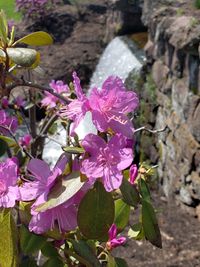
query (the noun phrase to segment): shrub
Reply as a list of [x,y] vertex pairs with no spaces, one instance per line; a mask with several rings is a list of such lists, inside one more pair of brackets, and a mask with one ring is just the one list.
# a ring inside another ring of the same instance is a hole
[[200,9],[200,0],[195,0],[195,3],[194,4],[197,9]]
[[60,0],[16,0],[16,5],[17,11],[20,11],[23,15],[24,19],[35,19],[40,18],[52,11],[56,4],[60,3]]

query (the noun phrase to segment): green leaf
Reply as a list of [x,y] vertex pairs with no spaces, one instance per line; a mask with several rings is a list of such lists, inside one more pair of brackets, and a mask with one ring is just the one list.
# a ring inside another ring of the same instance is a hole
[[59,257],[58,251],[57,250],[53,245],[51,242],[46,242],[44,246],[42,247],[41,251],[44,256],[48,258],[55,258]]
[[21,248],[24,254],[32,254],[35,252],[39,251],[44,245],[46,241],[46,237],[41,236],[30,232],[29,231],[26,227],[22,225],[20,228],[20,242]]
[[147,201],[143,199],[142,200],[142,223],[144,231],[145,236],[147,240],[148,240],[154,245],[159,248],[162,248],[162,243],[161,236],[159,228],[157,221],[155,212],[153,206]]
[[44,267],[63,267],[66,265],[60,260],[62,259],[56,258],[52,258],[48,260],[41,266]]
[[3,10],[1,10],[0,13],[0,39],[4,42],[2,43],[7,44],[7,40],[8,28],[7,20],[5,14]]
[[137,207],[137,206],[140,201],[140,197],[138,192],[135,186],[130,184],[124,177],[122,183],[120,187],[120,191],[121,191],[124,202],[131,206],[136,207]]
[[25,259],[24,258],[20,264],[20,267],[38,267],[38,266],[35,260],[28,258]]
[[81,154],[85,152],[85,150],[83,148],[79,147],[73,147],[67,146],[69,147],[63,147],[62,149],[66,152],[72,154]]
[[130,210],[130,206],[126,204],[123,200],[119,199],[115,201],[115,216],[114,223],[116,224],[118,231],[121,231],[126,227],[129,220]]
[[79,206],[78,213],[78,225],[83,235],[89,239],[94,239],[107,241],[108,237],[108,231],[114,219],[114,203],[112,193],[106,192],[102,183],[96,181],[94,188],[89,190],[84,197],[81,202]]
[[78,172],[71,172],[67,177],[67,179],[64,179],[60,178],[55,185],[52,190],[48,195],[48,197],[47,201],[43,204],[39,205],[35,210],[39,212],[42,212],[55,207],[61,204],[62,204],[72,197],[72,196],[80,190],[84,183],[81,182],[79,177],[80,173]]
[[48,132],[50,135],[54,135],[57,131],[58,129],[58,125],[56,121],[55,124],[54,122],[48,130]]
[[113,257],[110,253],[108,256],[108,260],[107,267],[128,267],[128,266],[125,260],[121,258],[115,257]]
[[31,67],[34,63],[38,61],[38,54],[39,54],[36,50],[27,48],[7,48],[7,52],[9,57],[14,63],[23,67]]
[[53,43],[53,39],[52,38],[48,33],[42,31],[38,31],[27,35],[16,41],[13,45],[16,45],[18,43],[24,43],[28,45],[35,46],[42,46],[51,45]]
[[117,267],[128,267],[128,266],[125,260],[121,258],[115,258],[116,266]]
[[75,240],[71,240],[71,242],[73,246],[75,253],[85,260],[87,263],[88,261],[88,267],[90,266],[93,267],[93,266],[97,267],[101,267],[101,265],[99,261],[91,248],[84,240],[80,240],[76,241]]
[[143,226],[142,228],[142,223],[136,223],[138,224],[134,224],[133,227],[132,225],[128,232],[128,236],[131,238],[132,238],[136,240],[140,240],[144,239],[145,236],[144,235]]
[[17,267],[18,265],[18,246],[17,248],[18,240],[18,233],[16,225],[9,209],[1,209],[0,212],[0,266],[3,267]]
[[13,146],[17,144],[16,143],[12,138],[6,136],[0,135],[0,140],[2,140],[6,142],[9,146]]
[[4,155],[6,152],[8,147],[6,142],[0,139],[0,157]]
[[149,189],[147,184],[144,179],[140,178],[142,179],[139,179],[139,186],[140,194],[141,194],[143,199],[149,202],[151,202],[151,197]]
[[9,46],[11,46],[13,44],[15,36],[15,28],[16,27],[12,26],[11,33],[10,32],[10,37]]

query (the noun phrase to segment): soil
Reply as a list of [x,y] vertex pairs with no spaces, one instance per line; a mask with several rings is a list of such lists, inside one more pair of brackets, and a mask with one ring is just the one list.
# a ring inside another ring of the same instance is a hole
[[196,267],[200,267],[200,221],[182,208],[173,200],[168,200],[160,194],[154,192],[153,197],[155,203],[155,207],[160,211],[157,216],[162,237],[163,248],[161,249],[155,247],[146,241],[138,241],[130,240],[125,247],[121,247],[115,250],[116,256],[125,258],[129,267]]

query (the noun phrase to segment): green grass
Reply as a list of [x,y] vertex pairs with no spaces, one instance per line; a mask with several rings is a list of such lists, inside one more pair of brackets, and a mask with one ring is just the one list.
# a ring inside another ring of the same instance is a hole
[[6,14],[6,15],[8,19],[12,19],[18,21],[21,19],[21,14],[18,12],[16,12],[15,7],[15,0],[0,0],[0,9],[3,9]]

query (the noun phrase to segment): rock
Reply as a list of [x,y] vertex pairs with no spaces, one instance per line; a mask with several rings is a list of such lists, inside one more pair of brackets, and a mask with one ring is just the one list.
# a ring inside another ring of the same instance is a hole
[[199,204],[196,208],[196,215],[199,221],[200,221],[200,206]]
[[181,187],[180,191],[179,195],[180,193],[180,201],[181,201],[186,204],[190,206],[190,204],[191,206],[193,201],[190,194],[190,193],[187,189],[186,187]]
[[[187,205],[187,210],[192,210],[193,214],[200,201],[200,191],[199,193],[200,173],[200,98],[199,94],[200,90],[200,69],[199,65],[200,53],[200,26],[199,15],[200,11],[191,8],[191,2],[179,0],[175,1],[159,0],[144,0],[143,13],[143,23],[148,26],[148,41],[145,48],[149,66],[151,66],[151,73],[157,87],[156,92],[157,111],[155,128],[159,129],[167,126],[167,130],[156,136],[157,147],[160,158],[158,172],[160,178],[160,182],[164,192],[168,198],[176,193],[176,200]],[[183,14],[178,13],[183,9]]]
[[188,119],[188,124],[191,131],[191,132],[198,142],[200,142],[200,97],[199,99],[199,105],[198,103],[196,107],[194,107],[194,111],[191,117],[191,114],[190,117]]
[[172,101],[172,107],[171,107],[181,119],[184,123],[185,119],[184,114],[184,108],[187,102],[188,95],[189,89],[187,85],[187,78],[185,77],[182,79],[177,79],[173,82],[172,87],[172,95],[171,93]]
[[198,200],[200,199],[200,174],[196,172],[193,171],[191,174],[191,183],[190,187],[191,189],[191,193],[192,197]]
[[155,62],[152,69],[152,76],[158,88],[161,88],[165,82],[166,82],[169,71],[168,67],[163,64],[160,60],[159,60]]

